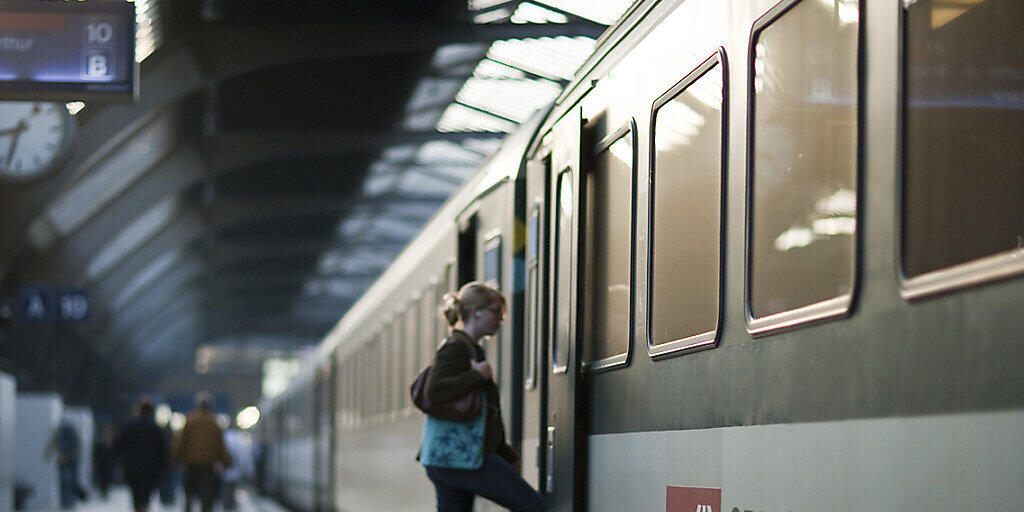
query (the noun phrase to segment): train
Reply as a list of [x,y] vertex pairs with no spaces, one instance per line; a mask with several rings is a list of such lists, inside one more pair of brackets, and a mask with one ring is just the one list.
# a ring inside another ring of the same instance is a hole
[[[443,206],[329,334],[285,392],[264,404],[258,432],[267,457],[263,489],[297,511],[333,512],[434,510],[433,488],[415,459],[424,419],[408,399],[408,385],[447,334],[439,309],[443,295],[470,281],[488,281],[511,299],[507,322],[483,344],[497,376],[510,443],[523,454],[522,476],[544,494],[549,511],[792,512],[819,510],[1020,510],[1024,501],[1024,184],[1024,3],[1014,0],[640,0],[610,28],[555,103],[510,134],[498,150]],[[476,510],[497,510],[480,499]]]

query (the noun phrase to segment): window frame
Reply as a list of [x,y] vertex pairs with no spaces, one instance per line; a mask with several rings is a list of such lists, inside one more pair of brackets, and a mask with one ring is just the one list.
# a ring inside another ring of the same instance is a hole
[[[636,272],[637,208],[638,132],[635,120],[631,119],[600,140],[581,165],[581,175],[579,197],[577,203],[580,207],[578,229],[580,231],[581,247],[586,247],[585,237],[588,226],[587,222],[588,216],[586,190],[596,159],[627,135],[631,136],[629,236],[627,242],[629,246],[628,272],[630,285],[627,346],[625,352],[594,361],[586,361],[585,356],[591,347],[582,346],[581,363],[582,371],[586,373],[598,373],[626,367],[630,364],[632,350],[634,346],[636,318]],[[576,321],[582,329],[585,325],[587,312],[589,307],[587,298],[583,298]],[[586,259],[585,252],[581,250],[575,272],[586,272]],[[581,289],[586,290],[587,276],[581,282]]]
[[[481,277],[485,284],[494,288],[504,295],[504,281],[503,262],[504,242],[501,230],[497,228],[483,236],[484,242],[481,246],[481,263],[480,268],[482,272]],[[501,383],[502,351],[504,326],[500,326],[495,334],[488,336],[489,345],[493,345],[494,351],[490,354],[495,382]],[[487,277],[488,270],[488,256],[491,251],[496,251],[497,263],[497,275],[492,279]],[[510,304],[506,302],[506,315],[510,314]]]
[[[532,241],[536,253],[531,259],[529,251],[525,251],[524,271],[524,330],[526,341],[524,348],[526,359],[523,375],[524,379],[524,389],[531,390],[537,387],[539,381],[537,369],[541,366],[539,358],[542,323],[540,311],[543,306],[541,298],[541,279],[540,256],[544,238],[542,234],[541,217],[542,201],[535,201],[529,206],[525,224],[526,241],[527,247],[531,243],[530,236],[531,223],[536,221],[536,230]],[[536,293],[531,295],[530,282],[531,269],[534,273],[534,283]]]
[[898,161],[896,194],[897,206],[894,230],[897,237],[895,247],[894,262],[899,281],[900,296],[909,303],[991,283],[1007,280],[1024,275],[1024,248],[1000,252],[915,276],[908,275],[905,264],[906,218],[906,200],[907,154],[905,147],[907,136],[907,72],[910,65],[907,54],[906,8],[899,2],[897,18],[898,28],[897,48],[899,65],[898,76],[897,107],[899,111],[897,130],[897,139],[901,143],[897,145]]
[[[560,190],[563,180],[567,180],[567,185],[572,187],[572,166],[566,164],[555,176],[553,192],[552,235],[551,261],[552,265],[552,284],[550,304],[551,312],[548,321],[551,331],[549,343],[550,347],[549,357],[551,374],[562,374],[568,371],[568,354],[573,348],[572,334],[573,330],[572,322],[578,320],[571,315],[574,300],[578,300],[573,296],[574,289],[571,280],[567,289],[568,295],[565,306],[570,310],[570,324],[567,328],[569,338],[566,353],[562,357],[562,361],[558,361],[558,315],[553,313],[558,312],[559,265],[561,261],[560,257],[561,231],[559,227],[562,207]],[[570,221],[568,249],[568,266],[570,270],[578,271],[578,265],[574,265],[572,224],[577,220],[579,213],[580,191],[573,189],[572,206],[572,213],[573,217]]]
[[[646,324],[647,352],[650,359],[662,359],[718,347],[723,324],[725,296],[727,215],[729,104],[729,83],[728,62],[725,48],[720,46],[700,64],[655,100],[651,109],[649,139],[650,152],[648,176],[648,210],[647,255]],[[716,65],[721,67],[723,80],[722,91],[721,116],[722,128],[720,148],[719,254],[718,307],[715,330],[654,345],[650,327],[653,323],[654,287],[654,267],[652,263],[655,245],[655,215],[654,200],[656,149],[655,143],[657,115],[660,108],[669,103],[712,70]]]
[[[503,279],[503,269],[502,260],[504,248],[502,234],[500,230],[493,230],[483,237],[485,241],[482,245],[482,266],[483,276],[485,283],[501,291],[504,284]],[[488,270],[487,266],[488,262],[488,254],[493,250],[497,250],[497,275],[493,281],[486,276]]]
[[864,159],[865,73],[865,0],[858,1],[857,51],[856,66],[855,151],[854,179],[857,209],[854,213],[857,228],[853,236],[854,243],[851,288],[848,294],[761,317],[754,317],[752,310],[752,250],[754,189],[755,129],[755,74],[756,45],[761,32],[802,2],[811,0],[781,0],[753,23],[748,44],[746,91],[747,95],[746,166],[745,186],[744,275],[744,310],[746,329],[750,336],[757,338],[789,331],[822,323],[852,317],[863,277],[863,234]]

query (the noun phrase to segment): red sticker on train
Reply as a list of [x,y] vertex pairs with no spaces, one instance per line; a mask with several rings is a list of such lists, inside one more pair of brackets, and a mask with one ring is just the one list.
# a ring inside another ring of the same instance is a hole
[[721,512],[721,489],[688,487],[679,487],[667,486],[666,512]]

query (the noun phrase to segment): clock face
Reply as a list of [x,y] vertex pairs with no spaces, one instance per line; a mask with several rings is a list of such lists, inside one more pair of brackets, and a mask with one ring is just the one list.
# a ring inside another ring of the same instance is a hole
[[67,152],[73,136],[73,120],[62,103],[40,102],[0,102],[0,178],[23,180],[38,177],[56,167]]

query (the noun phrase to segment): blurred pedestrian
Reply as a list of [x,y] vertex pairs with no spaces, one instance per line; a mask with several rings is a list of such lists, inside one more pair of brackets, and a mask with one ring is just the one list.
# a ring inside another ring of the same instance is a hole
[[[179,484],[180,477],[178,468],[174,465],[169,465],[167,471],[158,486],[158,494],[161,505],[166,508],[170,508],[174,505],[176,496],[176,491]],[[174,446],[175,436],[168,422],[160,427],[169,446]]]
[[225,511],[233,511],[236,507],[235,492],[240,483],[253,477],[254,471],[254,465],[251,440],[248,434],[236,428],[232,428],[225,431],[225,443],[232,460],[232,466],[225,471],[222,498],[222,504]]
[[165,435],[155,423],[155,409],[152,403],[143,397],[136,407],[136,417],[122,431],[118,444],[118,450],[125,478],[131,490],[135,512],[146,512],[154,492],[168,468],[168,458],[169,450]]
[[103,500],[106,500],[108,496],[108,491],[113,479],[113,475],[118,461],[118,456],[115,445],[118,437],[116,426],[107,424],[103,427],[99,438],[94,445],[93,452],[93,476],[95,484]]
[[81,444],[76,428],[66,417],[53,433],[46,450],[46,457],[55,457],[57,462],[60,485],[60,497],[61,507],[66,510],[71,509],[77,500],[80,488],[78,480],[78,466]]
[[174,450],[174,460],[184,466],[185,511],[190,512],[192,501],[199,500],[202,512],[212,512],[214,503],[218,495],[221,481],[221,473],[231,465],[231,459],[224,442],[223,431],[217,423],[213,408],[213,397],[209,392],[203,391],[195,396],[196,409],[188,416]]

